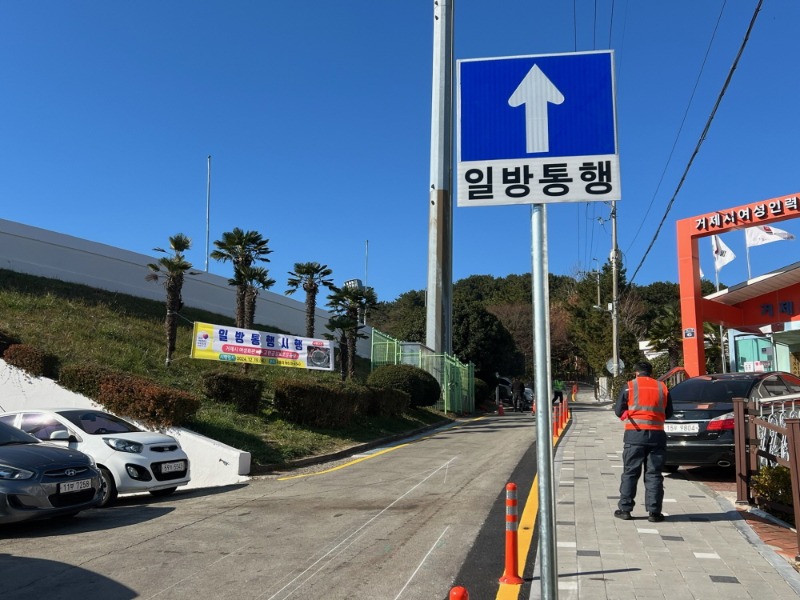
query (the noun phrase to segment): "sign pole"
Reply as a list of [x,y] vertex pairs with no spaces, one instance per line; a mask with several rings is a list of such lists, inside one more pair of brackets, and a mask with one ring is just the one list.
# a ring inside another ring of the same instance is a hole
[[546,207],[542,204],[533,204],[531,214],[531,235],[533,320],[535,395],[538,408],[536,415],[536,429],[537,469],[539,481],[539,550],[541,577],[541,597],[546,600],[554,600],[558,598],[555,514],[555,500],[553,480],[553,451],[550,362],[549,317],[549,289],[547,256]]

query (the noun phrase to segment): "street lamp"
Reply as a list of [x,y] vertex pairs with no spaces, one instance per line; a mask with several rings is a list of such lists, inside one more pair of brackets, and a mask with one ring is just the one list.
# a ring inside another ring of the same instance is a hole
[[[344,287],[349,290],[354,291],[363,291],[365,287],[361,279],[351,279],[344,282]],[[359,306],[358,311],[357,320],[360,320],[362,324],[366,325],[366,311],[363,306]]]

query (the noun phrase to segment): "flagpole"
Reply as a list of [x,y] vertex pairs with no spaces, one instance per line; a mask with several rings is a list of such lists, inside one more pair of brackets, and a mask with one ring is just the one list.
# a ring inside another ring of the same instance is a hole
[[[721,324],[719,327],[720,344],[721,358],[722,372],[726,374],[725,355],[723,339],[723,327]],[[719,271],[715,266],[715,281],[716,291],[719,292]]]
[[745,236],[746,255],[748,275],[748,281],[752,278],[751,275],[751,270],[749,256],[749,244],[747,238],[747,233],[746,228],[743,232]]

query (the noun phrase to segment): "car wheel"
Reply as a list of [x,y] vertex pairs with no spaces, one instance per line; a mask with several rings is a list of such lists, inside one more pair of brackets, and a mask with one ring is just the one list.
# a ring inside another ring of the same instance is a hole
[[111,505],[117,497],[117,490],[112,474],[104,467],[99,467],[102,483],[102,498],[99,507],[106,507]]
[[663,471],[665,472],[672,473],[676,473],[679,469],[679,465],[664,465],[663,467]]
[[169,496],[177,490],[177,486],[175,487],[168,488],[156,490],[152,490],[148,493],[156,497],[160,497]]

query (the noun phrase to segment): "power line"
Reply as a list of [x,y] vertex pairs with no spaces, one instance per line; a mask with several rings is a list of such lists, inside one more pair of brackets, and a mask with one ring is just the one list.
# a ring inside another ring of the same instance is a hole
[[702,63],[680,125],[675,137],[674,141],[660,178],[646,211],[627,249],[629,251],[635,242],[645,223],[665,177],[667,171],[672,159],[695,96],[701,78],[720,24],[726,3],[727,2],[723,2],[715,27],[710,40]]
[[724,95],[732,79],[733,74],[743,53],[764,0],[759,0],[752,17],[747,31],[734,61],[709,117],[686,167],[675,191],[669,202],[659,225],[645,253],[633,274],[629,280],[629,284],[633,282],[653,246],[682,186],[691,167],[707,134],[714,117]]

